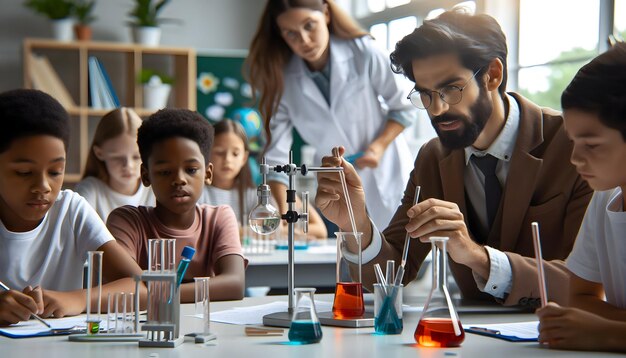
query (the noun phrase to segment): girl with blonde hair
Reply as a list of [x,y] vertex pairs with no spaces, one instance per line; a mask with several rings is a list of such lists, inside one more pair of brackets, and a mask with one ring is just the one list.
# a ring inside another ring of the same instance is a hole
[[142,185],[140,179],[140,170],[141,160],[137,143],[137,131],[142,122],[141,118],[130,108],[121,107],[110,112],[103,116],[96,129],[86,164],[83,179],[76,185],[75,190],[87,200],[105,222],[111,211],[118,207],[126,205],[139,206],[137,205],[155,206],[155,198],[150,188]]

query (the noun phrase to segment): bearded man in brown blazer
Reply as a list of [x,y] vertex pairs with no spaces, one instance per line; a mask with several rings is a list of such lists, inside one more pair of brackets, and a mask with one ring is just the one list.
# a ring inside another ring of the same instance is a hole
[[[450,267],[464,298],[496,300],[506,305],[538,306],[539,296],[530,222],[537,221],[540,226],[548,294],[550,301],[566,302],[568,274],[563,261],[570,253],[592,191],[569,160],[573,146],[565,134],[561,113],[535,105],[518,94],[505,92],[507,77],[505,36],[497,22],[489,15],[471,15],[455,9],[426,22],[399,42],[391,56],[393,71],[403,74],[416,84],[408,98],[417,106],[426,109],[438,136],[421,148],[403,198],[388,227],[381,234],[369,218],[360,180],[353,167],[340,157],[328,156],[323,159],[323,166],[344,166],[358,231],[363,231],[363,281],[367,286],[375,281],[373,265],[390,259],[400,262],[407,230],[412,238],[408,260],[403,283],[413,280],[430,249],[429,238],[433,236],[447,236]],[[352,231],[337,174],[319,173],[316,203],[326,217],[345,231]],[[354,248],[348,247],[344,253],[354,269]],[[421,186],[420,202],[413,206],[416,185]]]

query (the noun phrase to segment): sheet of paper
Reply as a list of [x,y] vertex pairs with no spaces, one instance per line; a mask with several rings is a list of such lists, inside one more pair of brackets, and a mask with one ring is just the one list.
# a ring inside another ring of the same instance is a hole
[[[12,326],[0,328],[0,332],[18,336],[30,336],[49,331],[50,329],[37,320],[32,319],[28,321],[24,321]],[[45,319],[52,327],[52,329],[68,329],[77,326],[82,327],[86,327],[85,319],[85,315],[78,315],[80,316],[67,317],[56,319]],[[106,329],[106,316],[102,316],[101,329]]]
[[538,339],[538,321],[528,321],[526,322],[507,323],[489,324],[472,324],[467,328],[477,327],[481,329],[485,329],[497,332],[502,335],[508,336],[512,336],[525,339]]
[[[246,325],[263,325],[263,316],[271,313],[280,312],[286,312],[288,307],[288,302],[278,302],[278,301],[262,305],[246,307],[238,307],[228,310],[216,312],[212,312],[210,317],[211,321],[231,324]],[[332,311],[332,303],[328,302],[318,301],[316,299],[315,304],[317,312]]]

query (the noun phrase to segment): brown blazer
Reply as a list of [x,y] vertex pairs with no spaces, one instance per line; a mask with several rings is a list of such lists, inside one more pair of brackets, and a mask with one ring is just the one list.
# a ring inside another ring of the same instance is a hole
[[[558,112],[539,107],[517,94],[512,94],[520,106],[520,126],[499,211],[485,245],[504,251],[511,263],[513,279],[512,290],[503,303],[507,305],[537,305],[539,295],[531,231],[531,221],[539,222],[541,234],[543,258],[551,261],[545,263],[548,299],[566,304],[568,275],[563,261],[571,251],[588,203],[593,191],[578,174],[569,159],[573,147],[563,128],[563,120]],[[442,146],[437,137],[423,145],[417,157],[401,203],[383,235],[382,249],[376,258],[363,267],[364,282],[373,282],[373,264],[391,259],[399,261],[406,232],[404,228],[408,221],[406,212],[412,205],[416,185],[421,185],[420,201],[429,198],[436,198],[456,203],[464,215],[466,224],[470,229],[464,185],[464,175],[465,163],[463,150],[449,150]],[[473,299],[494,299],[491,295],[479,291],[469,268],[449,260],[451,270],[461,290],[463,297]],[[410,248],[404,283],[413,280],[430,249],[430,245],[412,239]]]

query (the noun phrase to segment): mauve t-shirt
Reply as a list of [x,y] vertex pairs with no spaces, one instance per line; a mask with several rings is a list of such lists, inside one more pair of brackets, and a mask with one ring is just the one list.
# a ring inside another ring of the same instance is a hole
[[218,259],[227,255],[238,255],[243,257],[237,220],[232,208],[225,206],[196,205],[196,215],[193,223],[188,229],[180,230],[167,227],[157,218],[153,207],[138,206],[124,206],[116,209],[108,216],[107,225],[110,232],[138,263],[143,270],[147,269],[148,263],[148,240],[155,238],[167,238],[176,239],[176,264],[177,266],[184,246],[192,246],[197,250],[185,274],[184,282],[193,281],[193,277],[214,276],[214,266]]

